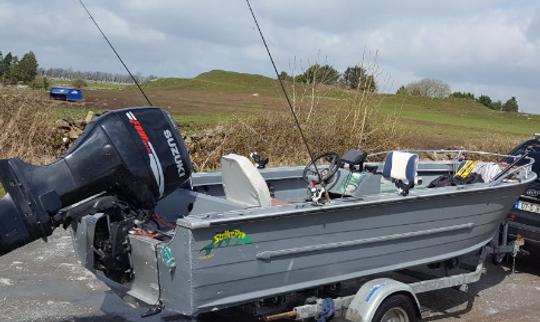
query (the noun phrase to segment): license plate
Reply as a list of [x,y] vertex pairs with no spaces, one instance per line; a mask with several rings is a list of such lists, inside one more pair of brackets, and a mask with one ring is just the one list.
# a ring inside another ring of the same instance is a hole
[[538,204],[521,201],[517,201],[514,206],[515,209],[518,209],[524,211],[536,213],[540,213],[540,205]]

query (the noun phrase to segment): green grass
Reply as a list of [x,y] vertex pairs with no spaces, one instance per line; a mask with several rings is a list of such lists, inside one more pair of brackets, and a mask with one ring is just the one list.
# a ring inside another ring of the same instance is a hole
[[[381,110],[388,113],[397,112],[405,119],[412,121],[418,121],[424,124],[431,124],[431,127],[447,126],[460,127],[464,129],[473,129],[481,132],[490,133],[508,134],[514,136],[530,136],[540,128],[540,116],[520,113],[509,113],[490,110],[486,107],[472,100],[451,98],[435,99],[421,97],[405,96],[385,95],[380,106]],[[453,133],[456,135],[460,133]]]
[[51,110],[55,117],[59,118],[84,119],[88,113],[88,112],[92,110],[88,108],[74,107],[71,108],[67,107],[55,107]]
[[259,88],[264,89],[275,86],[275,80],[264,76],[253,74],[242,73],[232,72],[220,70],[214,70],[200,74],[194,80],[216,84],[221,84],[229,86],[231,88]]
[[221,122],[230,120],[234,118],[234,114],[230,113],[217,113],[213,114],[189,115],[181,115],[177,114],[172,116],[178,124],[183,128],[194,128],[196,129],[210,126],[215,125]]
[[[166,89],[185,88],[190,86],[193,81],[192,79],[180,78],[160,78],[158,79],[152,80],[143,84],[144,89]],[[198,86],[193,86],[196,87]]]

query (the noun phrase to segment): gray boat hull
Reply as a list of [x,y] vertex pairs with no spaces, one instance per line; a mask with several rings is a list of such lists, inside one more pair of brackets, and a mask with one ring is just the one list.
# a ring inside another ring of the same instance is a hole
[[[141,236],[130,236],[135,280],[129,284],[118,284],[97,272],[98,276],[122,297],[131,298],[152,305],[161,301],[167,309],[190,317],[214,310],[257,301],[261,299],[370,275],[446,260],[478,250],[491,241],[514,202],[528,183],[536,177],[533,172],[523,179],[495,185],[480,184],[432,189],[419,187],[407,196],[399,196],[391,184],[386,183],[382,193],[354,198],[340,198],[321,206],[307,202],[291,203],[276,207],[239,209],[221,197],[219,173],[195,175],[194,180],[195,190],[204,190],[206,194],[193,191],[175,193],[162,202],[158,210],[162,214],[172,213],[178,218],[173,238],[168,243]],[[276,187],[276,196],[282,198],[292,195],[304,184],[299,179],[297,167],[278,170],[261,171],[268,183]],[[84,217],[74,234],[76,247],[85,267],[95,272],[91,254],[92,231],[98,215]],[[432,163],[420,173],[429,178],[448,172],[453,165]],[[188,200],[188,210],[182,208]],[[385,191],[389,186],[393,191]]]
[[[411,198],[385,203],[357,205],[335,209],[320,209],[315,212],[287,214],[269,220],[267,218],[240,220],[231,223],[198,228],[178,227],[174,240],[168,246],[178,260],[176,269],[171,272],[161,264],[160,284],[166,307],[190,316],[214,309],[276,295],[359,277],[443,260],[465,254],[481,248],[491,240],[523,186],[515,186],[496,190],[469,192],[425,198]],[[235,228],[249,236],[251,243],[236,242],[213,249],[211,258],[202,258],[201,251],[216,235]]]

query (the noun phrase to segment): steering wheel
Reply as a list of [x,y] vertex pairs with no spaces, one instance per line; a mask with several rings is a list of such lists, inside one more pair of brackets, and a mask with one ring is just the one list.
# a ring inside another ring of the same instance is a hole
[[[329,182],[339,169],[341,162],[339,155],[333,152],[327,152],[319,155],[309,162],[304,169],[302,177],[309,184],[311,184],[312,178],[309,178],[315,176],[318,182],[320,174],[321,181],[326,184]],[[329,166],[324,166],[318,165],[315,167],[319,160],[322,163],[329,163]],[[319,173],[316,173],[318,169]]]

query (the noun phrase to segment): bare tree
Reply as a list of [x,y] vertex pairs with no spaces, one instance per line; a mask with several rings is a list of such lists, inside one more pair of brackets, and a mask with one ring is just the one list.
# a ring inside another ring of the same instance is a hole
[[448,97],[451,92],[450,86],[446,83],[440,80],[426,78],[419,81],[408,84],[405,88],[407,94],[416,96],[435,97]]

